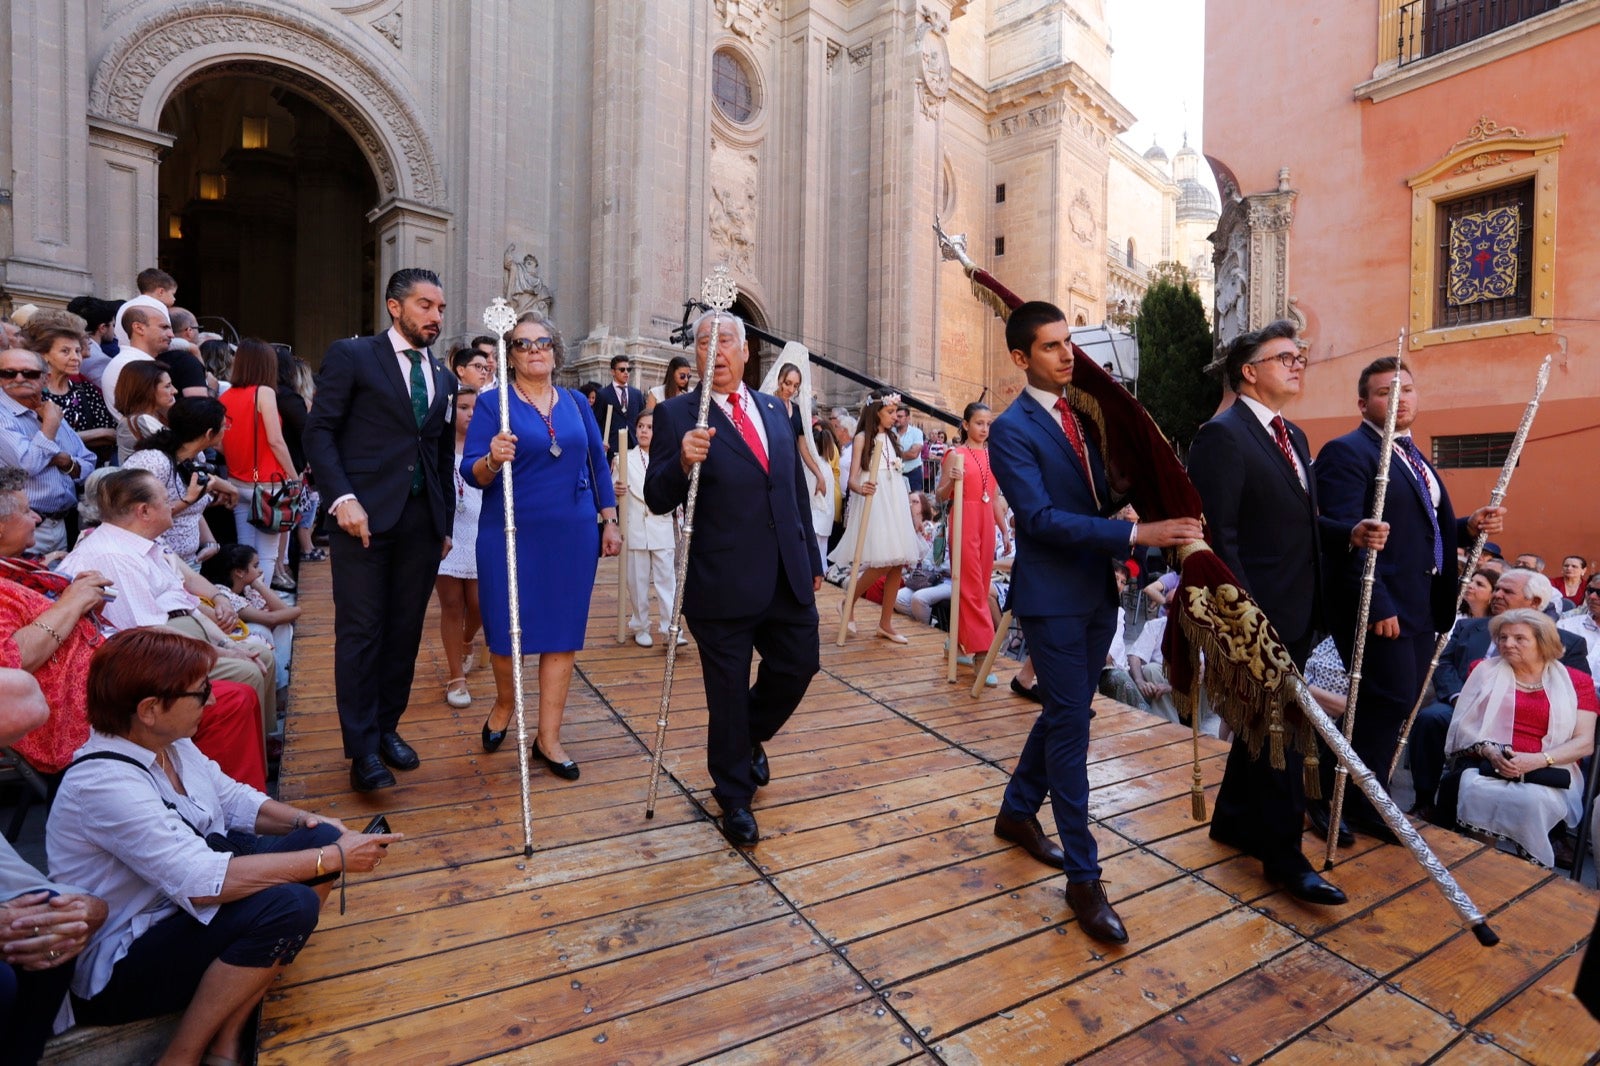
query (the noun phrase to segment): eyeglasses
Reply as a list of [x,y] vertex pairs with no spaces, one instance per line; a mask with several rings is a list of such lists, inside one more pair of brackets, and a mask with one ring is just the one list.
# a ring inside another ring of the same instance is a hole
[[1305,354],[1297,352],[1285,352],[1252,361],[1245,365],[1256,365],[1274,360],[1280,363],[1283,367],[1293,369],[1302,369],[1308,366],[1309,360]]
[[464,364],[464,368],[481,371],[487,371],[489,368],[487,361],[479,360],[473,360]]
[[197,690],[178,693],[172,696],[169,702],[175,702],[180,699],[190,697],[194,698],[203,706],[209,704],[213,694],[213,686],[210,678],[203,679],[201,688]]
[[20,378],[29,381],[37,381],[43,377],[44,371],[40,370],[0,369],[0,380],[14,380]]
[[535,350],[544,351],[552,351],[554,346],[553,338],[546,336],[532,339],[526,338],[517,338],[510,341],[508,346],[511,350],[521,353],[531,352]]

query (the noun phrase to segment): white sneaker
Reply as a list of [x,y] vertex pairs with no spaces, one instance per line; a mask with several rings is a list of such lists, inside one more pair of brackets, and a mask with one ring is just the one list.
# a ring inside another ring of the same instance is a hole
[[648,648],[653,646],[654,640],[648,631],[641,631],[635,634],[634,639],[636,644],[641,647]]

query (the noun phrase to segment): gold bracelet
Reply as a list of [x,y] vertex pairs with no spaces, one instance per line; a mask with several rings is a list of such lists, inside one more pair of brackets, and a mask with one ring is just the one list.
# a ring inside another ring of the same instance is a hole
[[48,634],[55,642],[58,649],[64,645],[64,639],[59,633],[46,623],[38,619],[36,619],[28,625],[39,628]]
[[323,847],[317,848],[317,859],[315,877],[321,878],[324,874]]

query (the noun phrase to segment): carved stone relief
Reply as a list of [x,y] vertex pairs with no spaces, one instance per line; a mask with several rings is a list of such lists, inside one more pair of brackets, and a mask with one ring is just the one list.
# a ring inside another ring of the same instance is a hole
[[[237,56],[206,67],[185,80],[185,84],[229,72],[248,72],[290,86],[334,112],[367,151],[385,193],[437,205],[442,197],[441,181],[427,133],[415,109],[361,57],[330,36],[322,26],[290,9],[243,2],[230,4],[225,12],[202,0],[171,5],[133,28],[114,44],[96,70],[90,87],[89,114],[139,127],[141,110],[154,83],[171,69],[187,64],[193,51],[222,47]],[[304,67],[325,73],[326,80],[279,64],[261,55],[265,48],[293,54]],[[359,109],[331,85],[337,84],[361,103]]]
[[776,16],[780,0],[715,0],[716,10],[726,30],[753,43],[768,29],[768,18]]
[[392,45],[397,49],[402,47],[402,38],[403,12],[399,8],[372,23],[372,27]]
[[1295,321],[1303,328],[1306,322],[1288,289],[1288,243],[1297,191],[1290,187],[1287,169],[1280,172],[1277,189],[1243,196],[1231,182],[1223,183],[1223,205],[1214,235],[1215,293],[1214,335],[1219,355],[1212,365],[1220,367],[1220,354],[1235,337],[1284,317]]
[[1085,189],[1080,187],[1068,209],[1067,220],[1074,236],[1082,245],[1091,246],[1094,242],[1098,229],[1093,206]]
[[726,262],[734,273],[750,279],[754,273],[754,253],[757,229],[757,203],[759,160],[755,152],[735,149],[714,140],[711,155],[711,180],[712,192],[709,208],[709,227],[714,256]]
[[943,103],[949,92],[951,80],[951,65],[946,38],[948,23],[941,14],[926,7],[920,7],[920,23],[917,33],[919,68],[917,79],[920,107],[925,116],[935,119],[939,117]]

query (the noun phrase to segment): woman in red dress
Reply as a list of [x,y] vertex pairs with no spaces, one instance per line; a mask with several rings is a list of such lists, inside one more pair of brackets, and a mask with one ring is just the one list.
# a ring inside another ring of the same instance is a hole
[[[973,664],[974,657],[986,654],[996,631],[989,604],[994,560],[996,528],[1001,531],[1006,555],[1011,552],[1009,528],[1006,523],[1006,506],[993,477],[987,443],[994,413],[983,403],[971,403],[963,412],[963,443],[950,448],[942,464],[937,493],[941,500],[951,500],[954,493],[953,473],[959,464],[963,472],[961,570],[958,646],[958,663]],[[992,673],[985,682],[993,687],[998,681]]]

